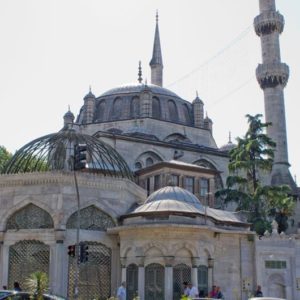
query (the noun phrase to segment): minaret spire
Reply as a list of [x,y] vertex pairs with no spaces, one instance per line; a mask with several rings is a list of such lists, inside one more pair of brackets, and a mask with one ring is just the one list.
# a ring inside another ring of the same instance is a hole
[[276,5],[275,0],[259,0],[260,14],[254,20],[254,26],[256,33],[261,38],[262,58],[262,64],[259,64],[256,70],[256,75],[258,82],[264,93],[265,113],[265,121],[273,124],[267,128],[267,134],[276,144],[276,148],[273,167],[271,177],[271,184],[276,185],[287,184],[294,190],[295,184],[289,171],[286,126],[285,114],[284,95],[283,91],[288,81],[289,73],[289,68],[286,64],[281,62],[280,52],[279,35],[283,32],[284,24],[284,18],[276,9]]
[[138,82],[141,83],[142,83],[142,72],[141,61],[139,61],[138,76]]
[[158,10],[156,13],[156,24],[154,41],[152,58],[150,62],[151,72],[151,83],[160,86],[164,85],[163,84],[163,65],[161,49],[160,40],[159,30],[158,21]]

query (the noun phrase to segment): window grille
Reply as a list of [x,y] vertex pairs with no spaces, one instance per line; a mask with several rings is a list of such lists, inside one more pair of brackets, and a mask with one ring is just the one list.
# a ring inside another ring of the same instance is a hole
[[177,300],[181,298],[181,296],[183,293],[183,282],[191,282],[191,268],[188,266],[184,264],[179,264],[173,268],[173,300]]
[[[88,262],[79,264],[79,274],[78,287],[79,295],[78,299],[94,299],[105,300],[111,296],[111,249],[100,243],[92,242],[85,242],[88,246]],[[77,258],[69,257],[68,299],[74,299],[74,288],[75,280],[76,262]]]
[[207,266],[201,265],[198,268],[198,287],[199,295],[200,297],[204,297],[204,296],[208,295],[208,270]]
[[8,219],[7,226],[7,230],[12,229],[18,230],[19,229],[35,229],[48,228],[52,228],[54,227],[52,218],[51,217],[49,213],[37,206],[32,204],[28,204],[28,205],[21,209],[15,213]]
[[265,268],[272,269],[286,269],[286,261],[282,261],[268,260],[269,261],[265,261]]
[[8,287],[12,289],[13,287],[13,283],[17,280],[20,284],[21,288],[25,289],[25,282],[28,277],[33,273],[37,271],[41,271],[46,273],[49,277],[49,263],[50,247],[39,241],[33,240],[23,240],[9,247],[9,262]]
[[162,265],[158,264],[149,264],[145,269],[145,300],[164,300],[164,287],[165,283],[164,276],[164,268]]
[[126,278],[127,284],[126,288],[127,292],[127,299],[133,299],[136,295],[137,297],[138,285],[138,266],[134,264],[130,264],[127,268],[126,273]]
[[[104,231],[108,228],[115,227],[115,224],[113,219],[107,214],[100,210],[94,206],[90,206],[80,210],[80,229],[91,230],[95,230]],[[77,211],[73,214],[72,214],[67,223],[67,229],[76,229],[77,227]]]

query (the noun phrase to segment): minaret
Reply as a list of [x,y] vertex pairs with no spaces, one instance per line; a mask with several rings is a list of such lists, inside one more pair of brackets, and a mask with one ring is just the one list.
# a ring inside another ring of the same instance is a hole
[[152,58],[150,62],[151,72],[151,83],[160,86],[164,85],[163,84],[163,66],[161,49],[159,32],[158,21],[158,13],[156,13],[156,25],[154,41]]
[[284,95],[283,90],[287,83],[289,75],[289,68],[286,64],[281,62],[280,51],[279,36],[282,32],[284,27],[284,18],[276,9],[275,0],[259,0],[260,14],[254,20],[254,25],[256,33],[261,38],[262,58],[262,64],[259,64],[256,70],[256,75],[258,82],[264,93],[265,115],[265,121],[273,124],[267,128],[267,134],[276,144],[276,148],[271,178],[271,185],[288,184],[294,190],[295,184],[289,172],[289,167],[287,145],[287,140],[285,114]]

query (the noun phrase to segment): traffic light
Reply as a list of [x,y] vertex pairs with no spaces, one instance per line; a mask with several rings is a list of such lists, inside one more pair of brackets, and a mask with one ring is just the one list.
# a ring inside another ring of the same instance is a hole
[[80,170],[85,168],[86,167],[87,159],[87,145],[85,144],[76,144],[74,148],[74,170]]
[[68,255],[71,257],[75,257],[76,253],[76,245],[69,245],[68,248]]
[[80,242],[80,262],[83,263],[87,262],[88,261],[88,257],[89,253],[88,250],[88,246],[87,244],[82,242],[81,244]]

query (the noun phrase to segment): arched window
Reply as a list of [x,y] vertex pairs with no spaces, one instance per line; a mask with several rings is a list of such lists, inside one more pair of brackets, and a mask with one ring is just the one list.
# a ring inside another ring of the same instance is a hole
[[164,300],[164,293],[165,279],[164,268],[162,265],[153,263],[145,267],[145,300]]
[[137,97],[135,97],[131,100],[130,113],[131,118],[138,118],[140,115],[140,105],[139,98]]
[[16,212],[8,219],[7,224],[7,230],[12,229],[38,229],[53,228],[54,226],[53,221],[49,213],[37,206],[33,204],[29,204]]
[[117,120],[121,119],[122,113],[122,102],[121,98],[116,98],[113,103],[112,111],[111,115],[111,119],[113,120]]
[[157,97],[153,97],[152,102],[152,117],[158,119],[162,118],[161,117],[161,114],[160,101]]
[[153,163],[154,163],[152,158],[150,157],[149,156],[146,160],[146,167],[153,165]]
[[97,104],[96,109],[96,118],[95,116],[96,121],[104,121],[105,112],[106,102],[105,100],[102,100]]
[[208,270],[207,266],[203,265],[200,265],[198,268],[198,285],[199,297],[205,297],[207,294],[208,296]]
[[180,265],[176,265],[173,269],[173,300],[175,300],[180,299],[182,294],[183,294],[183,287],[182,283],[185,282],[191,282],[191,268],[188,266],[184,264],[178,264]]
[[176,105],[174,101],[172,100],[168,100],[168,104],[169,116],[169,120],[174,122],[178,122],[178,113]]
[[[114,221],[110,216],[94,206],[90,206],[80,210],[80,229],[91,230],[95,230],[104,231],[108,228],[114,227],[115,226],[115,222]],[[67,222],[67,229],[76,229],[77,227],[77,211],[71,215]]]
[[135,170],[140,170],[142,168],[142,164],[140,162],[136,162],[135,165]]
[[126,291],[127,291],[127,295],[126,299],[133,299],[136,295],[137,297],[138,285],[138,266],[135,264],[129,264],[131,265],[127,266],[126,273],[126,282],[127,286]]
[[183,119],[184,123],[189,124],[191,124],[191,120],[189,108],[188,108],[187,104],[184,104],[182,105],[184,120]]

